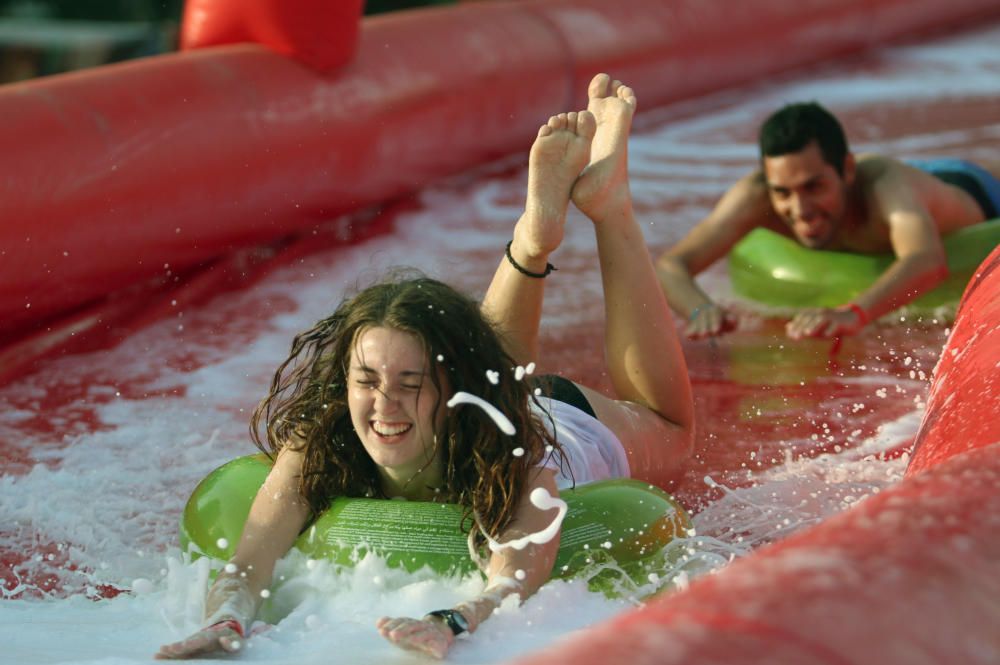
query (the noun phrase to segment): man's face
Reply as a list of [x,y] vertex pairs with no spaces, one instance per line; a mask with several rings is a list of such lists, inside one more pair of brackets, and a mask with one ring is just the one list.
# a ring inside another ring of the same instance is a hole
[[800,151],[763,159],[763,168],[768,187],[770,200],[775,211],[789,227],[801,244],[809,248],[818,249],[828,246],[835,238],[837,229],[844,219],[847,207],[847,189],[853,178],[853,160],[849,157],[845,166],[845,177],[841,177],[833,166],[824,161],[819,145],[814,140]]

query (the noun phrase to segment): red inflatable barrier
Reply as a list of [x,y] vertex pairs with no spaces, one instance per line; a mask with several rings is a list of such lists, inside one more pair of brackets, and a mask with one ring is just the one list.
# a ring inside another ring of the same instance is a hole
[[[204,49],[0,88],[0,109],[5,157],[0,164],[0,181],[5,185],[4,214],[0,223],[0,335],[138,281],[180,271],[240,247],[263,242],[334,219],[342,213],[415,190],[431,180],[498,157],[531,140],[541,119],[564,106],[569,89],[561,47],[549,39],[550,32],[533,15],[502,4],[443,11],[402,13],[367,22],[357,58],[330,79],[254,44]],[[525,41],[517,50],[507,48],[515,35]]]
[[977,447],[1000,442],[1000,247],[979,268],[966,289],[954,327],[935,371],[935,379],[928,398],[926,411],[916,438],[913,455],[907,469],[907,476],[919,473],[955,455]]
[[[186,270],[235,249],[313,227],[344,212],[414,190],[432,180],[527,147],[542,118],[579,104],[585,81],[599,68],[619,73],[643,90],[644,104],[655,105],[848,52],[919,30],[959,25],[999,11],[994,0],[959,0],[943,5],[933,0],[818,0],[808,3],[778,0],[744,6],[724,0],[569,0],[561,2],[486,2],[379,16],[363,21],[356,59],[327,77],[254,44],[207,48],[0,87],[4,212],[0,226],[0,340],[27,333],[39,322],[142,280]],[[302,4],[279,3],[295,17]]]
[[281,55],[293,58],[319,71],[332,69],[349,61],[356,47],[363,0],[228,0],[186,0],[180,35],[180,47],[185,50],[247,42],[261,44]]

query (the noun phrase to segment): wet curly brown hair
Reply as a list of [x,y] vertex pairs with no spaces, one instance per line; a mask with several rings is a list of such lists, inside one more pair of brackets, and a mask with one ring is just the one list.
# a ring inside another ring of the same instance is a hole
[[[360,333],[372,327],[387,327],[415,335],[421,342],[427,358],[443,367],[450,389],[476,395],[499,409],[513,424],[517,434],[508,437],[480,407],[460,404],[446,410],[435,444],[444,446],[444,487],[436,488],[445,500],[463,506],[462,532],[470,532],[476,520],[492,538],[497,538],[511,522],[529,476],[547,454],[556,454],[562,464],[562,452],[529,404],[535,398],[530,383],[513,377],[517,362],[504,350],[499,334],[481,312],[477,303],[444,283],[411,273],[397,273],[343,301],[333,314],[294,338],[289,356],[276,370],[267,396],[256,409],[250,422],[251,436],[259,448],[271,456],[287,445],[302,451],[304,459],[300,490],[315,516],[326,509],[335,497],[384,497],[377,469],[353,428],[347,401],[347,375],[353,346]],[[440,400],[448,401],[437,372],[429,372]],[[501,378],[495,385],[487,378],[487,370],[500,371]],[[481,534],[474,533],[475,543],[483,545]],[[513,449],[522,447],[524,455],[514,456]]]

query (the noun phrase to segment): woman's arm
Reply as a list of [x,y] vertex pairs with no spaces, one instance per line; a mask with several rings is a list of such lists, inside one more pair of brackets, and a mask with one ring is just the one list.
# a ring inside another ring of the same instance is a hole
[[[515,519],[499,540],[500,550],[492,552],[487,570],[487,588],[476,598],[457,607],[470,623],[470,633],[495,610],[508,595],[518,594],[522,601],[533,594],[550,579],[560,543],[561,524],[553,524],[560,512],[554,508],[539,508],[532,503],[531,499],[536,490],[545,490],[543,495],[557,500],[559,496],[553,469],[540,468],[522,496]],[[525,544],[520,550],[510,544],[519,541]],[[524,542],[530,538],[533,542]]]
[[159,659],[179,659],[238,651],[261,602],[261,593],[270,583],[275,563],[291,547],[309,515],[308,505],[298,490],[302,466],[302,454],[285,448],[278,455],[273,468],[255,497],[234,556],[219,574],[206,597],[204,628],[187,639],[163,646],[155,657]]
[[548,264],[547,260],[551,250],[530,238],[533,218],[526,211],[515,228],[513,241],[507,249],[510,259],[505,255],[500,260],[497,269],[481,304],[482,311],[495,327],[502,339],[505,349],[517,363],[525,366],[538,360],[538,335],[545,289],[545,279],[541,277],[529,277],[515,268],[512,262],[537,275],[545,274]]
[[[533,476],[522,496],[513,522],[498,540],[499,547],[491,554],[487,570],[487,585],[483,592],[476,597],[445,610],[454,612],[452,624],[457,623],[460,632],[474,632],[510,594],[517,594],[523,600],[536,592],[550,577],[559,547],[561,522],[554,524],[561,512],[556,508],[539,508],[531,502],[532,495],[559,500],[554,471],[540,467]],[[376,624],[382,635],[400,647],[420,651],[437,658],[444,657],[456,636],[445,617],[428,615],[421,619],[384,617]],[[514,544],[523,545],[519,550]]]

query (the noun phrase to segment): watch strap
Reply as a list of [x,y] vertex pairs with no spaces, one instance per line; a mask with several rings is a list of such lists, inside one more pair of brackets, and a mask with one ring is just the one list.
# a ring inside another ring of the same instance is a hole
[[465,617],[459,611],[452,609],[442,609],[428,612],[426,616],[441,619],[451,631],[453,635],[457,636],[462,633],[467,632],[469,624]]

